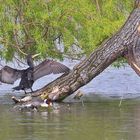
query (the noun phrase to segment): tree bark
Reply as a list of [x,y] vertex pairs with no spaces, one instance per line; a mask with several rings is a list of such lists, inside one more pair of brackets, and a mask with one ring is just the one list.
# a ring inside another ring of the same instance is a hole
[[[135,46],[137,43],[137,41],[140,37],[139,33],[140,21],[140,9],[139,4],[140,6],[140,0],[136,0],[135,3],[135,8],[131,13],[124,25],[120,30],[109,39],[103,42],[100,47],[92,53],[91,54],[90,56],[86,58],[73,68],[70,73],[66,74],[63,75],[52,82],[41,89],[35,92],[32,96],[41,96],[42,100],[48,98],[54,101],[61,101],[65,98],[73,93],[81,87],[85,85],[98,75],[113,62],[119,57],[122,56],[126,57],[129,63],[135,71],[140,71],[135,69],[137,68],[132,64],[136,63],[132,58],[135,54],[132,54],[131,51]],[[140,46],[137,45],[137,48],[140,48]]]

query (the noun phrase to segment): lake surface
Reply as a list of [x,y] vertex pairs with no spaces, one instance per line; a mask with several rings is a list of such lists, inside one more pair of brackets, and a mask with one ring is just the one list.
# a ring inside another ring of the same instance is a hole
[[0,139],[3,140],[48,140],[46,139],[53,140],[94,140],[139,140],[140,136],[140,101],[130,100],[126,100],[123,102],[121,107],[118,107],[119,101],[113,101],[109,100],[104,102],[84,103],[84,107],[81,103],[75,103],[69,104],[67,103],[55,104],[55,109],[41,110],[37,112],[25,111],[16,111],[10,103],[10,105],[6,104],[0,105]]
[[[54,104],[54,108],[43,110],[39,110],[38,112],[32,111],[21,111],[14,109],[14,105],[11,99],[12,95],[20,96],[21,93],[12,92],[10,89],[18,84],[18,81],[13,85],[6,85],[4,84],[0,85],[0,140],[65,140],[128,140],[140,140],[140,79],[130,67],[126,66],[125,68],[116,69],[112,67],[110,67],[84,87],[80,89],[85,95],[81,98],[82,101],[73,100],[73,95],[65,100],[66,103]],[[40,88],[57,77],[52,75],[51,76],[45,77],[39,80],[34,84],[33,88],[34,90]],[[76,62],[67,64],[69,63],[65,63],[72,68]],[[121,98],[123,99],[120,108],[119,106]]]

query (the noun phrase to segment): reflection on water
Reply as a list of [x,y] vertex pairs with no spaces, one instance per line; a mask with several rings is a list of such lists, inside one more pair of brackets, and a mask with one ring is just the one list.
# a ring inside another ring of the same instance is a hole
[[65,104],[60,104],[56,105],[55,109],[51,110],[42,110],[38,112],[24,112],[16,111],[9,105],[1,105],[0,108],[1,115],[0,116],[0,139],[3,140],[47,140],[45,139],[54,140],[78,140],[76,139],[85,140],[85,139],[92,140],[139,140],[140,136],[140,101],[124,101],[120,109],[118,106],[119,101],[113,101],[109,100],[109,101],[94,103],[84,103],[83,107],[81,103]]

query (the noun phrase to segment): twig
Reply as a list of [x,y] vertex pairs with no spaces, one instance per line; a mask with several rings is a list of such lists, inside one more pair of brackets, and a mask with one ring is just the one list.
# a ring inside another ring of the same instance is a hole
[[14,56],[15,59],[19,62],[25,65],[27,64],[21,61],[21,60]]
[[124,98],[123,97],[125,96],[121,96],[120,102],[119,103],[119,107],[121,107],[122,103],[122,102]]

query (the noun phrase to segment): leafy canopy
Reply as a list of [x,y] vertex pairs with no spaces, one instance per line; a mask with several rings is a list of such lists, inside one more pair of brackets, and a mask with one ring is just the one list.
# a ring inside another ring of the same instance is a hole
[[[10,61],[15,54],[23,57],[22,53],[19,53],[22,51],[26,53],[33,53],[33,54],[41,52],[41,57],[50,57],[62,59],[64,54],[68,54],[69,48],[74,44],[81,48],[85,54],[89,54],[105,39],[109,37],[120,28],[129,14],[132,9],[133,5],[133,0],[122,0],[124,1],[116,0],[0,0],[0,42],[1,46],[0,55],[3,58]],[[60,51],[56,45],[55,41],[57,38],[64,46],[64,52]]]

